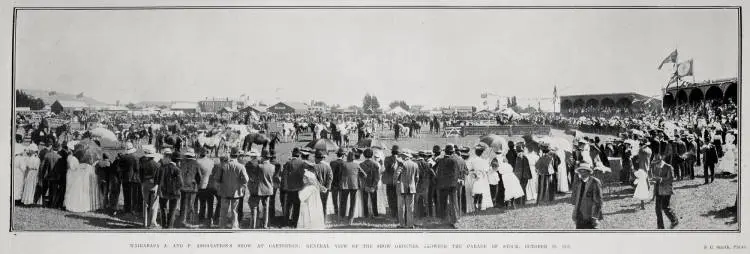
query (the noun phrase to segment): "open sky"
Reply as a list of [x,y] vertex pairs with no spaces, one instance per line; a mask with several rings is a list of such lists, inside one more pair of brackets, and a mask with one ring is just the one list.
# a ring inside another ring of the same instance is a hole
[[[738,69],[738,18],[736,10],[500,10],[394,10],[271,10],[233,9],[229,10],[25,10],[18,13],[16,36],[16,87],[85,94],[105,102],[199,100],[205,97],[239,97],[242,93],[263,102],[317,100],[344,105],[360,104],[366,92],[376,95],[382,104],[398,99],[429,106],[446,105],[481,105],[480,94],[484,92],[528,98],[551,97],[554,84],[559,86],[559,95],[589,93],[636,92],[648,95],[659,94],[670,74],[671,64],[658,71],[657,66],[673,49],[678,48],[680,61],[694,59],[695,80],[736,77]],[[543,103],[542,108],[550,108],[552,103]]]

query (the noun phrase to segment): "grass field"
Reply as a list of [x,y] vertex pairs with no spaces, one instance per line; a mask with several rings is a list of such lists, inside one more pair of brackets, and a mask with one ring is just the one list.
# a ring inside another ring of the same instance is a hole
[[[703,185],[702,178],[675,182],[675,194],[671,200],[681,223],[677,230],[735,230],[739,229],[736,212],[727,208],[734,205],[738,189],[737,178],[717,178],[713,184]],[[570,219],[573,207],[569,202],[569,194],[559,194],[555,202],[538,206],[532,204],[512,210],[494,208],[464,215],[457,225],[459,229],[574,229],[574,224]],[[131,229],[142,228],[137,218],[130,216],[112,216],[102,213],[74,213],[53,209],[34,207],[15,207],[13,211],[13,230],[86,230]],[[632,199],[632,189],[628,187],[613,187],[606,196],[602,210],[604,218],[599,227],[603,229],[656,229],[656,218],[653,202],[647,204],[645,210],[640,210],[637,201]],[[443,145],[450,143],[461,145],[472,146],[478,142],[478,136],[445,138],[423,133],[421,138],[404,138],[397,141],[385,137],[382,142],[389,146],[395,144],[414,150],[430,149],[434,145]],[[348,225],[333,216],[328,216],[327,221],[330,229],[396,229],[397,222],[393,219],[384,217],[356,219],[354,224]],[[304,142],[278,144],[277,150],[280,162],[288,159],[292,147],[304,145]],[[439,220],[431,218],[416,222],[422,229],[442,229],[451,227]],[[246,229],[249,222],[245,220],[240,226]],[[553,130],[553,135],[563,135],[561,131]],[[519,136],[508,138],[513,141],[520,140]],[[703,171],[696,169],[697,173]]]

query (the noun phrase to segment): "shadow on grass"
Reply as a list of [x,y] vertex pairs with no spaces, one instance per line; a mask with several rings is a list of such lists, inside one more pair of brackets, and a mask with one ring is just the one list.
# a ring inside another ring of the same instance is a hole
[[86,220],[89,225],[95,226],[103,228],[114,229],[121,229],[138,228],[142,225],[135,223],[127,221],[116,220],[109,218],[93,217],[85,216],[77,214],[69,214],[64,216],[68,218],[75,219]]
[[735,224],[738,222],[737,217],[737,212],[736,207],[732,206],[730,207],[726,207],[722,209],[718,210],[710,211],[705,214],[700,215],[706,217],[712,217],[715,219],[722,219],[733,218],[733,220],[729,222],[724,223],[728,225],[731,224]]
[[702,183],[698,183],[696,184],[687,185],[676,187],[674,187],[675,190],[680,189],[688,189],[695,188],[699,187],[703,185]]
[[639,208],[627,208],[629,209],[624,209],[617,211],[609,213],[604,213],[601,215],[605,216],[610,215],[624,214],[635,213],[642,209]]

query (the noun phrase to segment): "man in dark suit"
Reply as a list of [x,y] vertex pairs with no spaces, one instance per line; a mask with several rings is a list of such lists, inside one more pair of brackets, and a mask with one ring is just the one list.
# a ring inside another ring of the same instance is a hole
[[57,197],[64,188],[60,189],[63,182],[62,178],[57,171],[56,167],[60,167],[63,165],[58,165],[58,161],[61,161],[62,155],[59,144],[55,143],[52,151],[47,153],[41,163],[39,174],[40,179],[42,179],[47,183],[44,185],[49,186],[49,193],[48,202],[46,203],[47,207],[57,208]]
[[524,148],[524,144],[518,141],[515,148],[517,154],[516,158],[514,169],[514,173],[518,178],[522,188],[524,192],[524,197],[516,199],[519,205],[525,205],[526,201],[526,187],[530,179],[532,179],[532,173],[530,168],[529,161],[525,154],[523,152]]
[[[348,222],[349,224],[353,223],[356,197],[356,192],[359,188],[359,176],[366,178],[367,176],[361,168],[358,163],[354,161],[355,153],[350,151],[347,155],[347,160],[344,164],[342,169],[340,183],[341,196],[340,213],[341,216],[348,216]],[[348,214],[346,210],[347,204],[347,200],[349,204]]]
[[301,159],[300,160],[301,152],[298,148],[294,148],[292,152],[292,158],[284,166],[285,175],[287,184],[286,196],[285,201],[286,201],[285,208],[285,221],[287,221],[288,225],[292,227],[296,227],[299,216],[300,202],[298,194],[299,190],[301,190],[303,186],[303,179],[305,170],[309,167],[307,163]]
[[378,183],[380,179],[380,165],[372,160],[374,153],[372,149],[368,148],[364,152],[365,161],[361,162],[360,166],[366,175],[362,182],[364,186],[361,186],[363,190],[363,197],[362,201],[363,207],[363,214],[366,218],[370,216],[370,209],[368,209],[368,203],[370,203],[372,208],[372,215],[377,217],[379,215],[377,209],[378,206],[377,201],[377,193]]
[[451,224],[454,228],[460,213],[460,207],[458,195],[458,189],[463,183],[465,175],[468,170],[465,161],[455,154],[454,145],[447,145],[445,148],[445,157],[441,159],[437,162],[436,183],[436,187],[438,191],[439,208],[447,210],[447,222]]
[[435,171],[426,159],[429,158],[427,151],[419,151],[416,161],[419,168],[419,180],[417,186],[416,205],[415,212],[417,217],[421,218],[432,215],[434,206],[430,201],[430,189],[433,188],[433,182],[435,178]]
[[593,172],[592,166],[584,162],[576,170],[579,176],[579,184],[575,187],[573,195],[573,203],[575,207],[572,216],[573,221],[576,223],[576,229],[597,229],[599,221],[603,219],[601,211],[602,202],[601,181],[598,179],[592,176]]
[[706,138],[704,144],[701,148],[701,152],[703,153],[704,162],[703,160],[704,174],[704,183],[707,184],[709,183],[709,179],[710,177],[710,182],[714,182],[715,170],[715,166],[718,162],[719,157],[718,152],[715,146],[711,143],[709,138]]
[[315,163],[313,167],[317,180],[320,185],[320,194],[321,200],[323,207],[323,213],[325,216],[327,209],[327,203],[333,175],[331,167],[326,163],[324,162],[325,156],[320,150],[316,151],[314,156],[315,160]]
[[141,192],[139,167],[138,160],[134,155],[136,151],[132,143],[129,142],[125,144],[126,150],[124,154],[120,156],[118,166],[121,177],[124,200],[124,212],[132,215],[139,210],[141,202],[139,197]]
[[662,155],[658,154],[654,156],[655,163],[652,167],[650,176],[655,183],[654,188],[655,202],[655,206],[657,218],[657,225],[658,229],[664,229],[662,212],[666,215],[671,222],[671,228],[675,228],[679,223],[673,209],[670,204],[671,197],[673,194],[673,184],[674,178],[673,171],[673,167],[665,162]]
[[337,159],[331,162],[330,163],[332,173],[331,190],[330,188],[331,196],[333,203],[334,211],[336,214],[342,216],[339,214],[340,200],[340,184],[341,172],[343,169],[345,152],[341,147],[336,153]]
[[391,150],[391,156],[386,157],[384,160],[384,164],[385,170],[382,176],[382,181],[386,186],[386,192],[389,212],[391,217],[396,217],[397,213],[397,194],[395,184],[395,177],[396,171],[398,167],[398,162],[396,157],[399,153],[399,146],[394,145]]

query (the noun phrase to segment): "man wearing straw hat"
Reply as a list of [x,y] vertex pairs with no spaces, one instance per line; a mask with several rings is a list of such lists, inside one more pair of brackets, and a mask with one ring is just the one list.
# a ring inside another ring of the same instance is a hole
[[580,183],[576,186],[572,197],[574,208],[572,215],[572,219],[576,224],[576,229],[597,229],[599,221],[603,219],[601,211],[602,202],[601,181],[593,176],[593,172],[592,165],[585,163],[581,163],[576,170],[578,174]]
[[149,228],[155,228],[159,227],[157,220],[158,184],[155,179],[159,169],[160,165],[158,161],[159,158],[154,147],[149,145],[143,147],[144,156],[139,159],[140,173],[143,202],[143,217],[144,227]]
[[124,144],[126,151],[121,155],[117,164],[119,167],[119,171],[121,176],[124,200],[124,212],[133,215],[138,211],[141,203],[140,198],[141,189],[140,186],[141,181],[139,172],[138,161],[134,155],[136,151],[132,143],[128,142]]
[[414,199],[417,189],[417,184],[419,181],[419,167],[415,162],[411,160],[412,154],[403,150],[400,154],[401,160],[401,166],[396,178],[396,184],[399,195],[398,203],[398,212],[399,228],[414,228]]
[[194,206],[199,184],[201,179],[201,166],[196,160],[193,148],[188,147],[183,154],[184,159],[180,164],[180,170],[182,175],[183,183],[181,191],[180,210],[180,214],[178,224],[179,226],[189,228],[195,228],[196,226],[188,222],[188,218],[195,218]]

